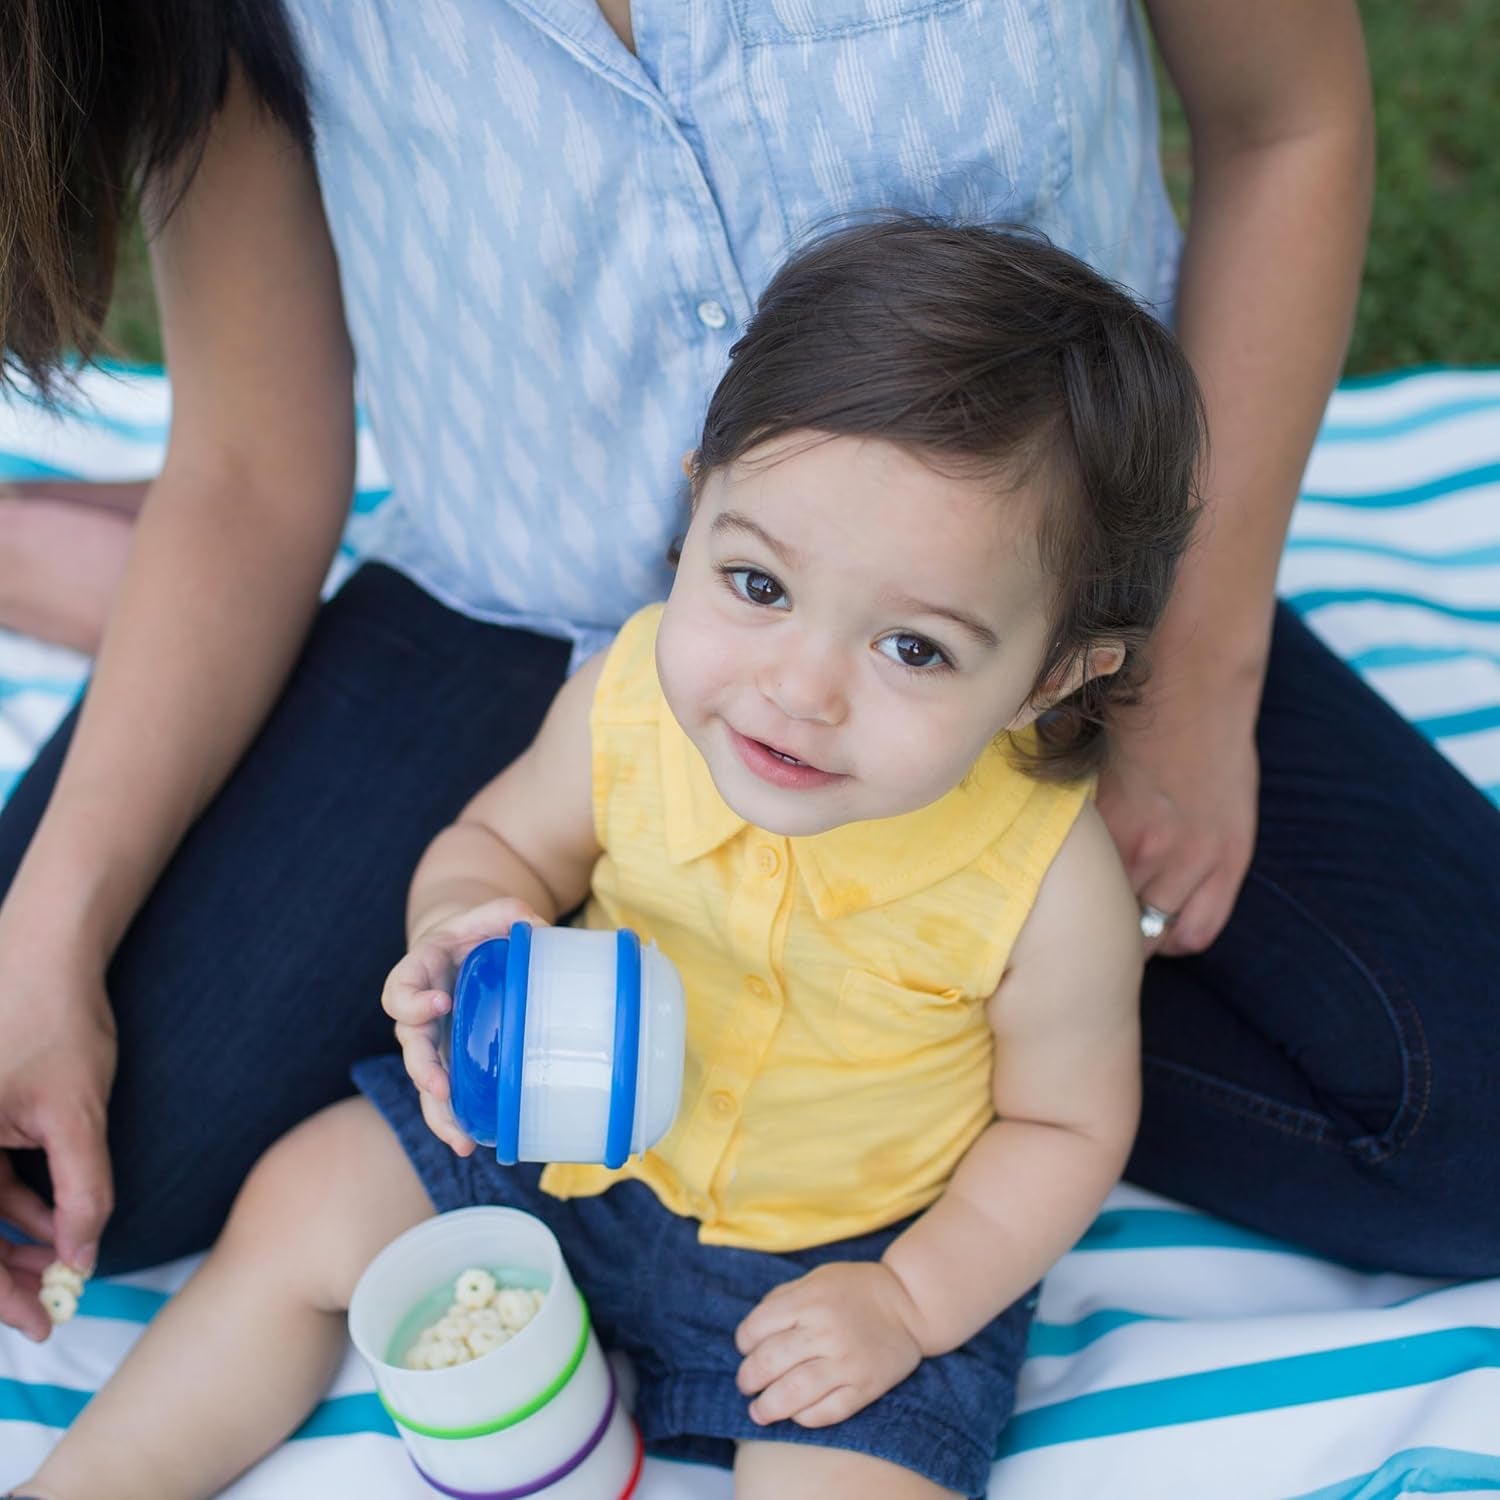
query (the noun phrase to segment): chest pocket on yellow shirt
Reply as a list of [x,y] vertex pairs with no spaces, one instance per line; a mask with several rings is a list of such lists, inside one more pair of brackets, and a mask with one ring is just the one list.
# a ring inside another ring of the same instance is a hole
[[951,1038],[968,1029],[984,1024],[981,1005],[956,987],[937,992],[909,988],[864,971],[849,970],[842,981],[835,1016],[837,1042],[848,1055],[858,1059],[892,1061]]

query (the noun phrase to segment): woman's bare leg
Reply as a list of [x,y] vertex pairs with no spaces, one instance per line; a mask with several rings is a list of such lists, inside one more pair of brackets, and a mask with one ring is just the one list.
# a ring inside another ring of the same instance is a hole
[[396,1138],[367,1100],[356,1098],[331,1106],[283,1138],[255,1167],[242,1190],[219,1242],[185,1288],[156,1317],[116,1375],[83,1411],[33,1479],[16,1486],[16,1494],[49,1500],[186,1500],[213,1495],[297,1428],[325,1389],[344,1345],[346,1305],[361,1272],[383,1246],[433,1210]]
[[153,480],[131,480],[115,481],[57,478],[37,478],[0,483],[0,497],[33,499],[64,502],[91,509],[107,511],[127,520],[133,520],[138,514]]
[[123,571],[145,482],[89,485],[56,481],[0,486],[0,626],[92,654],[96,650]]

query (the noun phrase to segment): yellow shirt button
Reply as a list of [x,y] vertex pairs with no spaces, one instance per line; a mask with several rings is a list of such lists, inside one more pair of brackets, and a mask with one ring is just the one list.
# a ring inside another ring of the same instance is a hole
[[748,993],[757,1000],[765,1000],[769,995],[769,988],[764,980],[757,976],[750,976],[746,979],[745,986]]
[[761,846],[757,852],[756,859],[757,865],[762,874],[768,877],[775,875],[780,868],[781,862],[779,854],[772,846]]
[[736,1101],[732,1094],[723,1090],[713,1092],[708,1100],[711,1112],[716,1118],[722,1121],[732,1116],[736,1110]]

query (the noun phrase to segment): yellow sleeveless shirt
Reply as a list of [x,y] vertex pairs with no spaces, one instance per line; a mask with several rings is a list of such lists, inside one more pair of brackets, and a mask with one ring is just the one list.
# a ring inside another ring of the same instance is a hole
[[1089,793],[1088,785],[1043,783],[1026,776],[999,747],[987,751],[961,786],[917,812],[790,839],[746,825],[720,798],[702,757],[671,715],[656,679],[654,649],[661,605],[638,612],[620,632],[601,673],[591,713],[594,818],[601,848],[583,921],[592,928],[628,927],[659,945],[681,972],[687,996],[687,1050],[682,1103],[675,1126],[656,1148],[617,1171],[589,1165],[551,1164],[541,1186],[556,1197],[591,1196],[628,1177],[646,1183],[670,1211],[698,1219],[703,1242],[782,1252],[866,1233],[921,1210],[937,1198],[966,1150],[992,1119],[992,1034],[985,1011],[1043,877]]

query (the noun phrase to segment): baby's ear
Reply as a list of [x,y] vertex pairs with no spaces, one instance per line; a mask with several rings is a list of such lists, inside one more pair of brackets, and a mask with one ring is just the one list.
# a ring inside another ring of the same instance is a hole
[[1006,727],[1012,732],[1025,728],[1049,709],[1072,695],[1087,682],[1095,678],[1113,675],[1119,671],[1125,660],[1126,648],[1122,641],[1105,640],[1082,648],[1060,664]]
[[681,466],[684,477],[691,481],[693,480],[697,466],[697,449],[686,451],[681,460]]

